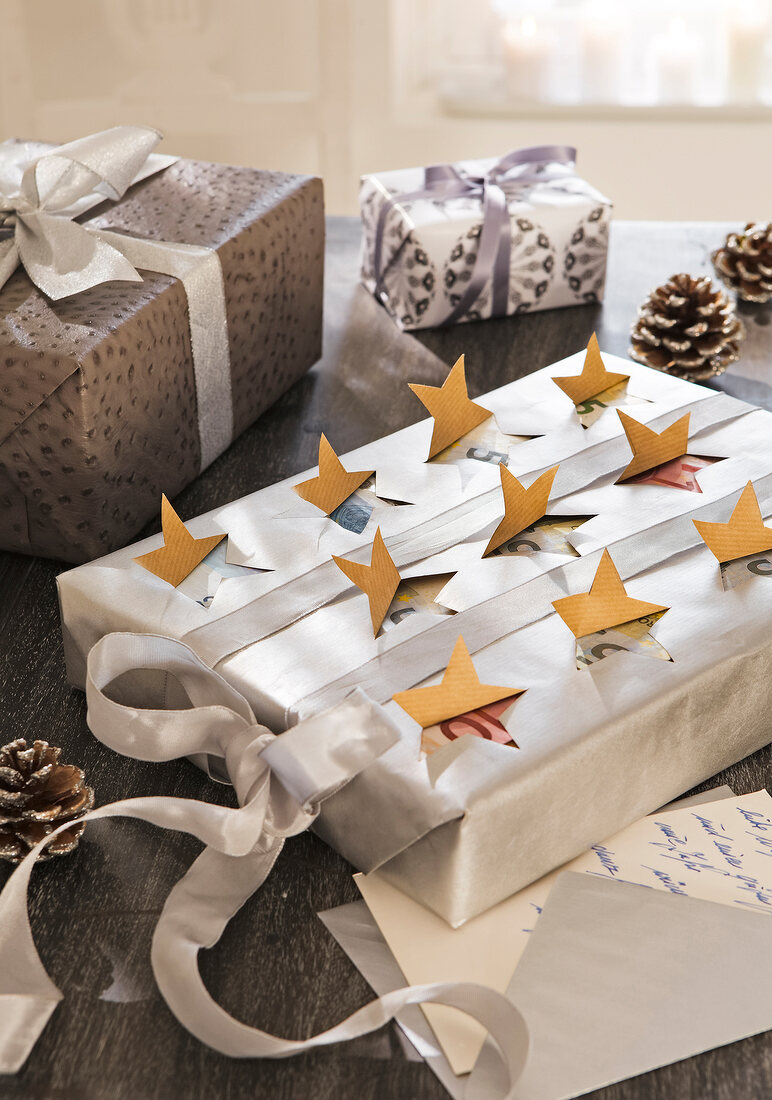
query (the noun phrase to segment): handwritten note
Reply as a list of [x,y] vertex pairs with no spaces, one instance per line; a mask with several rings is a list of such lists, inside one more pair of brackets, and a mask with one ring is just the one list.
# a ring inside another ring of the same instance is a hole
[[[639,821],[457,929],[450,928],[441,918],[402,893],[377,873],[355,876],[359,889],[409,983],[456,980],[477,981],[505,991],[558,873],[568,870],[772,914],[772,798],[766,791],[658,813]],[[455,1011],[438,1006],[426,1006],[426,1015],[455,1073],[471,1071],[485,1036],[481,1027]]]

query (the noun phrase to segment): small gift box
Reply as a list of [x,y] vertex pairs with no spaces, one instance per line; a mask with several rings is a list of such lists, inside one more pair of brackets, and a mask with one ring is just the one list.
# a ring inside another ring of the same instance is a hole
[[148,128],[120,127],[56,148],[11,140],[0,147],[0,548],[79,562],[127,543],[157,511],[159,494],[180,491],[315,362],[321,350],[324,219],[322,183],[315,178],[196,162],[151,153],[160,136]]
[[562,146],[541,146],[516,151],[500,159],[485,159],[367,175],[362,178],[360,201],[364,234],[361,277],[366,287],[380,299],[401,329],[419,329],[522,312],[570,306],[601,300],[604,288],[611,202],[575,172],[575,149]]
[[[227,533],[226,560],[240,563],[241,574],[225,576],[211,597],[155,576],[164,540],[158,535],[58,577],[66,651],[71,682],[83,686],[87,653],[108,631],[137,631],[180,638],[246,698],[260,720],[277,732],[343,704],[362,690],[401,732],[398,742],[325,803],[317,829],[360,870],[381,867],[392,882],[457,925],[769,741],[772,580],[772,415],[729,396],[612,356],[599,357],[596,347],[469,402],[458,363],[443,387],[415,387],[435,416],[342,457],[321,448],[319,476],[299,475],[190,521],[188,528],[204,552]],[[317,508],[309,502],[331,470],[352,505],[342,516],[333,495]],[[354,504],[366,522],[349,523]]]

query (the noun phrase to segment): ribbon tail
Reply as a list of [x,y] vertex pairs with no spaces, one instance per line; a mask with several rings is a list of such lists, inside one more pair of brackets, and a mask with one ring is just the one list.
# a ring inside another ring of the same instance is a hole
[[17,246],[14,237],[10,237],[5,240],[0,240],[0,290],[4,285],[16,269],[19,263],[19,255]]
[[[492,279],[494,300],[492,304],[492,315],[506,312],[506,303],[508,295],[510,222],[506,197],[502,189],[495,183],[488,181],[485,186],[482,223],[477,254],[469,282],[460,298],[442,324],[447,325],[453,324],[465,315],[482,292],[488,281]],[[500,308],[502,292],[504,297],[504,309]]]
[[503,995],[483,986],[455,982],[409,987],[391,992],[369,1003],[333,1028],[304,1040],[283,1039],[237,1021],[216,1003],[204,985],[198,967],[198,951],[217,942],[231,918],[265,880],[281,850],[283,841],[278,840],[268,849],[237,860],[210,849],[204,851],[170,893],[153,937],[152,962],[157,984],[170,1009],[184,1027],[205,1044],[231,1057],[257,1057],[284,1058],[321,1046],[356,1038],[383,1027],[408,1005],[432,1002],[451,1006],[473,1017],[490,1033],[500,1051],[509,1082],[504,1100],[513,1100],[515,1085],[523,1070],[528,1054],[528,1029],[520,1013]]
[[222,267],[216,250],[197,246],[135,238],[96,228],[96,234],[123,254],[135,267],[163,273],[180,279],[187,295],[201,450],[201,470],[207,468],[229,445],[233,437],[234,426],[227,317]]

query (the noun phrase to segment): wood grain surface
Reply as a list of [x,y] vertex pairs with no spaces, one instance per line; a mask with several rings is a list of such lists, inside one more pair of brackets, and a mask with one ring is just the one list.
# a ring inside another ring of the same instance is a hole
[[[283,1061],[237,1061],[212,1052],[183,1031],[156,992],[149,964],[150,937],[165,897],[200,849],[196,840],[133,822],[91,823],[76,854],[38,866],[33,875],[30,901],[33,929],[45,964],[66,995],[25,1067],[16,1077],[0,1078],[0,1096],[22,1100],[65,1098],[128,1100],[207,1097],[336,1100],[440,1100],[446,1093],[423,1063],[411,1057],[394,1025],[349,1044]],[[596,328],[601,349],[624,355],[636,307],[651,287],[677,271],[709,271],[709,251],[723,239],[723,224],[616,223],[613,227],[606,303],[534,314],[409,335],[401,334],[356,281],[359,222],[341,218],[328,220],[325,353],[322,361],[229,449],[211,468],[172,503],[184,519],[314,465],[321,430],[340,454],[423,417],[424,409],[407,387],[407,381],[439,384],[458,355],[465,352],[471,397],[581,349]],[[289,841],[266,885],[233,920],[219,945],[201,956],[201,970],[212,995],[240,1019],[283,1035],[304,1036],[330,1026],[370,999],[371,991],[316,917],[317,911],[358,898],[348,863],[310,834]],[[143,794],[164,794],[228,802],[232,796],[188,763],[146,764],[119,757],[93,740],[86,727],[84,697],[65,682],[55,586],[57,563],[0,554],[0,681],[2,693],[2,740],[42,737],[64,746],[65,759],[85,767],[100,803]],[[772,1036],[761,1035],[593,1093],[601,1100],[757,1100],[772,1096]],[[714,387],[772,409],[772,310],[758,306],[742,310],[748,331],[743,357]],[[767,748],[715,778],[743,794],[770,784],[770,754]],[[0,886],[10,871],[2,866]]]

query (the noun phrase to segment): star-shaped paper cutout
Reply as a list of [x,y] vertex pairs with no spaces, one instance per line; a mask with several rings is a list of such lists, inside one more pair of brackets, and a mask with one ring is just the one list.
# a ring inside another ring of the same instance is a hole
[[320,435],[318,465],[319,471],[317,476],[295,486],[295,491],[305,500],[319,508],[325,514],[329,515],[367,480],[374,472],[373,470],[348,472],[343,465],[324,434]]
[[520,481],[501,463],[499,469],[504,502],[504,516],[493,533],[484,552],[483,557],[531,526],[545,515],[549,496],[555,476],[559,467],[555,466],[539,476],[527,490]]
[[752,482],[748,481],[736,505],[728,522],[722,523],[692,520],[703,540],[720,563],[724,563],[732,560],[772,549],[772,529],[764,525],[757,497]]
[[332,555],[334,562],[351,581],[367,595],[368,599],[374,636],[376,636],[400,583],[400,575],[386,547],[379,526],[375,534],[372,550],[370,566]]
[[607,389],[621,382],[629,380],[629,375],[608,371],[605,367],[600,352],[596,335],[593,333],[588,343],[582,371],[579,375],[555,377],[552,379],[567,396],[573,401],[574,405],[579,405]]
[[629,597],[608,550],[605,548],[589,592],[561,598],[553,602],[553,606],[577,639],[598,631],[611,628],[636,619],[668,611],[667,607]]
[[410,383],[410,387],[424,405],[434,420],[433,430],[428,458],[432,458],[491,416],[491,412],[469,399],[465,375],[464,358],[463,354],[455,363],[441,387]]
[[392,699],[425,729],[439,722],[461,715],[505,698],[521,694],[525,689],[481,684],[463,638],[459,636],[441,683],[433,686],[414,688],[394,695]]
[[197,539],[190,534],[165,495],[162,495],[161,516],[164,546],[134,559],[141,566],[175,587],[180,584],[205,557],[227,536],[223,533]]
[[690,413],[686,414],[659,433],[629,416],[620,409],[616,409],[623,427],[633,454],[632,460],[617,480],[618,483],[657,467],[687,453]]

